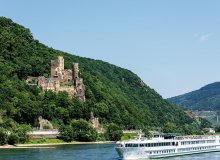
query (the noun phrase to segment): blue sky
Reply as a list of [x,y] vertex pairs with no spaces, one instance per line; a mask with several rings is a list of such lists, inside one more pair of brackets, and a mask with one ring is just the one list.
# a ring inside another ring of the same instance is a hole
[[128,69],[132,71],[142,78],[145,83],[155,90],[165,98],[171,97],[197,89],[207,84],[220,80],[220,44],[220,0],[184,0],[180,1],[174,0],[62,0],[40,0],[36,1],[24,0],[0,0],[0,15],[9,18],[18,23],[23,25],[31,30],[35,38],[50,47],[77,55],[105,61]]

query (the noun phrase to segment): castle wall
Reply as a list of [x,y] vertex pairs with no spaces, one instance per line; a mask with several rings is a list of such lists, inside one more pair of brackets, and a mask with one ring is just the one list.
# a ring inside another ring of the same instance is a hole
[[[51,60],[51,76],[50,78],[46,78],[43,76],[41,76],[37,77],[37,85],[42,88],[43,91],[48,90],[50,90],[54,92],[65,91],[72,97],[74,96],[79,98],[80,100],[85,101],[85,86],[83,83],[83,79],[81,78],[79,78],[79,68],[78,63],[74,63],[74,74],[73,71],[70,69],[64,69],[64,60],[62,56],[59,56],[57,59],[53,60]],[[27,83],[32,79],[28,77],[27,82]],[[74,82],[76,83],[72,83],[73,82]]]
[[66,69],[62,72],[63,76],[63,80],[61,81],[65,82],[69,82],[73,80],[72,77],[72,73],[73,75],[72,70],[68,69]]
[[83,80],[84,79],[80,78],[75,80],[76,82],[76,89],[77,95],[76,95],[80,100],[85,101],[85,86],[83,82]]
[[76,91],[74,87],[75,86],[61,86],[59,89],[59,91],[66,91],[69,95],[69,96],[73,97],[75,95]]

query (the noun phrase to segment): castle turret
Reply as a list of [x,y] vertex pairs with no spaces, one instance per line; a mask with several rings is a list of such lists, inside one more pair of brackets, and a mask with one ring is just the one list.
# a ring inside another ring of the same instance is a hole
[[79,78],[78,71],[79,73],[78,64],[79,63],[74,63],[74,78],[75,80]]

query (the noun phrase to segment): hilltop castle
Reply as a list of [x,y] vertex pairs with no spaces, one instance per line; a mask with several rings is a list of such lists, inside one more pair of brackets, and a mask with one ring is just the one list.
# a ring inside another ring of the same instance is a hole
[[[57,93],[60,91],[65,91],[72,97],[76,97],[83,101],[85,101],[85,86],[83,82],[83,79],[79,77],[79,68],[78,63],[74,63],[73,66],[73,71],[70,69],[64,69],[64,59],[62,56],[58,56],[58,58],[54,60],[51,60],[51,74],[50,78],[46,78],[43,76],[41,76],[37,77],[35,82],[34,83],[40,87],[43,91],[48,90],[50,90]],[[33,83],[33,78],[35,77],[28,77],[27,81],[29,85],[32,80]]]

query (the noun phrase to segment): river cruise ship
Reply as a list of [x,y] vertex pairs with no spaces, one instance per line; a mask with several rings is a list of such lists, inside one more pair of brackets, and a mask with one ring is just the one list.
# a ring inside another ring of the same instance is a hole
[[185,136],[178,136],[167,139],[163,137],[165,136],[160,135],[154,136],[155,137],[149,139],[145,138],[140,134],[138,139],[121,142],[117,142],[117,147],[115,148],[119,155],[121,159],[129,160],[132,159],[153,159],[167,157],[192,154],[201,153],[220,151],[220,137],[216,135],[217,136],[211,135],[207,135]]

